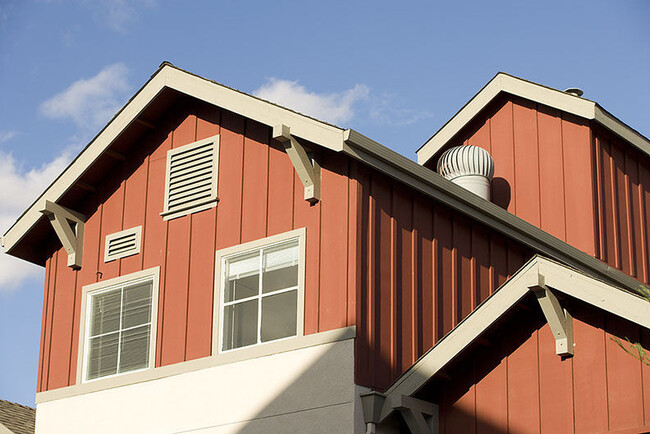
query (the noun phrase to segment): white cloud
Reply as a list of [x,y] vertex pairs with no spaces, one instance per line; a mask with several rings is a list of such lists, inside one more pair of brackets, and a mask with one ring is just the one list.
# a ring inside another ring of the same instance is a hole
[[402,104],[395,96],[388,94],[384,94],[377,98],[371,100],[370,117],[380,123],[390,125],[396,127],[402,127],[410,125],[424,119],[429,119],[435,116],[432,112],[403,108]]
[[126,33],[128,27],[138,19],[138,14],[135,6],[143,5],[149,7],[153,6],[154,0],[102,0],[99,4],[98,18],[116,32],[122,33]]
[[55,119],[71,119],[82,129],[93,132],[105,124],[120,108],[130,88],[127,80],[128,70],[124,64],[118,63],[106,67],[93,77],[76,81],[66,89],[41,104],[40,109],[45,116]]
[[319,119],[333,123],[346,123],[354,116],[354,105],[369,96],[370,90],[366,85],[357,84],[352,88],[339,93],[318,93],[310,92],[296,81],[283,80],[275,78],[269,78],[265,84],[253,92],[256,96]]
[[[72,158],[71,152],[66,152],[50,162],[44,164],[40,167],[27,170],[16,161],[11,154],[0,152],[0,204],[0,234],[4,234],[20,215],[63,170]],[[0,292],[14,290],[26,279],[42,275],[42,268],[27,262],[8,255],[2,252],[0,256]]]
[[18,133],[15,131],[0,131],[0,143],[6,142],[10,140],[15,137]]

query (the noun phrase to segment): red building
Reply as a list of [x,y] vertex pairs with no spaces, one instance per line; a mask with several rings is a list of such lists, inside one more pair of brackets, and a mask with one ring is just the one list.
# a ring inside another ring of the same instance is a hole
[[[636,293],[649,281],[650,142],[592,101],[499,73],[418,151],[418,164],[351,130],[344,130],[164,64],[2,238],[5,252],[46,267],[36,420],[38,432],[476,432],[645,432],[650,430],[650,367],[623,351],[616,342],[627,338],[650,348],[650,304]],[[482,198],[462,187],[469,178],[490,189]]]

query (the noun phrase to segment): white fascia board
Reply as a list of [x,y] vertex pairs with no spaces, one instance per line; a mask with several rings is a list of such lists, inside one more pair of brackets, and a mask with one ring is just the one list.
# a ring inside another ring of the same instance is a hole
[[164,65],[140,90],[46,190],[28,209],[5,234],[3,241],[4,251],[7,253],[22,239],[41,217],[39,211],[46,200],[56,203],[111,144],[124,129],[128,127],[165,87],[169,88],[230,111],[272,127],[280,123],[291,126],[292,134],[337,152],[343,150],[343,138],[344,130],[308,117],[184,71],[170,65]]
[[[650,303],[643,298],[609,285],[561,264],[537,255],[526,264],[500,288],[488,298],[435,346],[424,355],[407,371],[392,384],[385,392],[387,402],[391,396],[411,395],[415,393],[433,376],[483,333],[530,291],[531,282],[538,282],[538,276],[543,276],[546,285],[557,291],[580,300],[593,306],[650,329]],[[387,408],[381,413],[385,416],[392,410]]]
[[7,254],[28,232],[42,216],[40,212],[46,201],[57,202],[74,184],[83,174],[100,156],[123,130],[128,127],[164,87],[165,79],[165,71],[164,69],[151,78],[151,79],[70,164],[59,176],[24,213],[4,235],[4,250]]
[[502,73],[499,73],[417,151],[417,159],[419,164],[425,164],[484,108],[502,92],[533,101],[588,120],[594,120],[640,149],[646,153],[650,153],[650,141],[600,108],[595,102],[551,88]]
[[343,136],[344,130],[271,103],[218,84],[209,80],[193,75],[173,67],[167,67],[166,86],[185,94],[233,112],[271,127],[281,123],[290,126],[292,135],[303,138],[324,147],[338,152],[343,149]]

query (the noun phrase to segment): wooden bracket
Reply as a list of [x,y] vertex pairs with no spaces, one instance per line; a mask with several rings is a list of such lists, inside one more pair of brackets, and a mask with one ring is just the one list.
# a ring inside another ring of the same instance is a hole
[[72,211],[46,199],[43,209],[39,211],[47,216],[68,255],[67,265],[73,269],[77,269],[81,268],[82,262],[83,247],[84,227],[86,217],[82,214]]
[[280,124],[273,127],[273,138],[282,143],[300,179],[304,186],[304,199],[314,204],[320,200],[320,183],[321,179],[320,172],[320,167],[316,161],[308,156],[304,148],[290,133],[290,127]]
[[367,433],[375,433],[377,427],[394,412],[398,412],[403,418],[412,434],[438,434],[439,428],[439,410],[438,405],[405,395],[401,395],[393,397],[389,397],[379,392],[372,391],[360,395],[364,417],[367,427]]
[[533,281],[529,282],[528,286],[534,293],[556,341],[556,354],[562,356],[573,356],[574,352],[573,331],[573,319],[569,312],[561,306],[559,301],[555,295],[545,284],[545,280],[543,275],[538,273],[532,276]]
[[438,434],[439,422],[438,405],[408,396],[402,395],[393,405],[394,409],[400,412],[412,434]]

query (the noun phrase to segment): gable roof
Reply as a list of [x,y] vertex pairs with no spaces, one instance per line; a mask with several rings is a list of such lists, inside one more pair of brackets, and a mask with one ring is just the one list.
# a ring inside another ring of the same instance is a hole
[[165,100],[171,92],[209,103],[257,121],[271,127],[281,123],[289,126],[293,135],[335,152],[341,152],[433,199],[517,241],[539,253],[553,258],[578,269],[583,270],[619,287],[635,292],[640,284],[637,280],[517,217],[493,203],[479,197],[439,175],[433,171],[351,129],[345,130],[276,105],[182,70],[168,63],[163,63],[146,84],[140,89],[60,175],[22,215],[0,240],[5,252],[40,265],[44,264],[45,249],[33,243],[42,242],[43,232],[52,230],[50,224],[40,212],[46,200],[66,206],[75,187],[84,183],[82,177],[99,171],[89,170],[102,158],[110,159],[112,148],[120,145],[118,139],[130,146],[135,140],[127,134],[134,129],[148,130],[147,116],[165,109]]
[[625,140],[646,154],[650,154],[650,141],[638,132],[622,122],[593,101],[501,72],[499,72],[469,101],[423,145],[417,151],[417,162],[423,165],[433,157],[464,127],[490,103],[502,93],[518,96],[580,117],[597,123]]
[[36,411],[34,408],[25,406],[20,404],[0,399],[0,433],[29,434],[33,434],[35,431],[35,415]]
[[244,93],[180,69],[165,61],[143,86],[109,122],[69,165],[64,171],[18,219],[7,231],[1,241],[5,251],[33,262],[38,262],[29,256],[29,252],[14,252],[14,247],[30,232],[43,216],[40,212],[46,199],[56,204],[101,156],[109,150],[118,137],[135,124],[148,122],[140,117],[145,110],[154,104],[165,90],[171,90],[215,105],[271,127],[281,123],[290,125],[292,135],[302,138],[334,151],[341,151],[343,147],[343,129]]
[[546,286],[558,292],[582,301],[590,305],[650,329],[650,303],[642,297],[611,286],[591,276],[541,256],[535,256],[488,298],[482,303],[403,374],[385,391],[385,404],[382,414],[382,419],[388,416],[393,410],[391,404],[403,395],[410,396],[416,393],[437,373],[469,346],[529,293],[542,275]]

